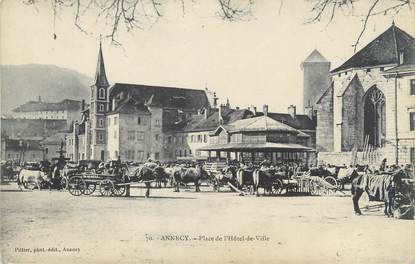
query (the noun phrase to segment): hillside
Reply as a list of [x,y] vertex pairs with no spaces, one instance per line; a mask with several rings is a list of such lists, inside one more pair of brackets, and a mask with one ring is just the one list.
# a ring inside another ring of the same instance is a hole
[[92,82],[92,78],[73,70],[58,67],[54,65],[49,65],[30,64],[26,65],[0,65],[1,102],[1,114],[9,114],[11,110],[24,103],[30,100],[37,100],[40,95],[43,101],[52,102],[57,102],[66,99],[85,99],[89,98],[89,86]]

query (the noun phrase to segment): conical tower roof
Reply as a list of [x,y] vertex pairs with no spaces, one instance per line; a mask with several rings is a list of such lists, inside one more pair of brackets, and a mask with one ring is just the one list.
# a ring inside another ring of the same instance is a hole
[[305,63],[310,62],[325,62],[329,63],[329,61],[316,49],[314,49],[310,55],[304,60]]
[[109,85],[106,75],[104,61],[103,57],[101,41],[100,40],[100,45],[99,49],[98,58],[95,76],[94,85],[101,87],[108,87]]

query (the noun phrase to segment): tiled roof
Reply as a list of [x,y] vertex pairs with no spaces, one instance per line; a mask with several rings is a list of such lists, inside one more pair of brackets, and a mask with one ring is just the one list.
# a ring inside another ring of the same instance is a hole
[[270,117],[266,116],[259,116],[250,118],[236,121],[223,126],[227,131],[232,133],[235,132],[244,132],[265,131],[276,131],[285,132],[298,133],[298,131],[290,126],[276,120]]
[[[194,115],[183,124],[176,126],[176,130],[186,132],[206,131],[210,131],[214,130],[218,127],[219,123],[219,113],[218,109],[213,109],[206,119],[204,118],[204,114]],[[253,115],[250,111],[246,109],[238,109],[224,108],[222,112],[222,117],[225,124],[229,123],[246,118]]]
[[393,25],[367,45],[356,53],[339,67],[331,71],[333,73],[352,68],[369,67],[380,65],[399,64],[399,52],[404,51],[404,64],[415,64],[415,42],[414,38],[393,24]]
[[134,98],[129,98],[124,101],[119,103],[116,108],[112,111],[108,112],[109,116],[111,114],[117,113],[126,114],[135,114],[139,113],[150,114],[150,113],[147,107],[142,103],[137,102]]
[[116,83],[110,87],[110,98],[112,98],[123,95],[123,96],[127,97],[127,93],[138,102],[153,106],[158,106],[166,108],[191,109],[197,110],[209,106],[208,99],[204,90],[190,89],[170,87],[154,86],[136,84]]
[[50,103],[39,101],[30,101],[12,110],[15,112],[25,112],[46,111],[57,111],[72,110],[76,111],[81,109],[82,104],[81,101],[68,99],[55,103]]
[[277,150],[306,151],[312,151],[313,149],[307,147],[302,145],[291,143],[276,143],[272,142],[258,143],[234,143],[230,143],[213,145],[206,146],[199,149],[197,150],[212,150],[210,151],[219,150],[272,150],[276,151]]
[[[286,113],[274,113],[270,112],[272,113],[268,113],[268,117],[269,117],[277,121],[282,123],[299,130],[315,130],[316,124],[315,126],[315,122],[306,115],[300,114],[296,114],[294,119],[290,114]],[[257,115],[263,115],[263,113],[261,112],[257,112]]]
[[53,135],[58,132],[62,132],[67,130],[67,124],[66,120],[46,119],[3,119],[2,117],[1,122],[2,135],[7,135],[11,137],[28,138],[36,138],[34,137],[42,138]]

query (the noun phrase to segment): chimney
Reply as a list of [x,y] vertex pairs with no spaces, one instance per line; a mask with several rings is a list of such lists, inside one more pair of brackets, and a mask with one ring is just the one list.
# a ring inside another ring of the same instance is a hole
[[210,113],[210,109],[208,108],[204,108],[203,113],[204,115],[204,119],[207,119]]
[[217,104],[218,98],[216,95],[216,92],[214,92],[213,95],[213,108],[217,108]]
[[220,105],[220,106],[218,110],[218,115],[219,125],[223,125],[223,118],[222,114],[225,106],[224,105]]
[[264,104],[263,107],[263,112],[264,116],[268,116],[268,105]]
[[291,116],[294,120],[296,116],[296,106],[292,105],[291,104],[288,108],[288,112]]
[[311,119],[313,119],[314,114],[314,110],[313,106],[308,106],[304,108],[305,114]]
[[82,99],[81,104],[81,110],[84,111],[85,109],[85,101],[86,100]]
[[251,111],[252,111],[254,116],[257,115],[257,110],[256,106],[252,105],[251,104],[250,108],[247,108]]

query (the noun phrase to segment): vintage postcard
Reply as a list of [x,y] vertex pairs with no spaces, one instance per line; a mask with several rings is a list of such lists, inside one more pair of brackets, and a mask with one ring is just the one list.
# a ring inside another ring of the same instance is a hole
[[414,205],[415,201],[415,0],[2,0],[0,4],[0,72],[1,104],[0,263],[377,263],[415,263]]

